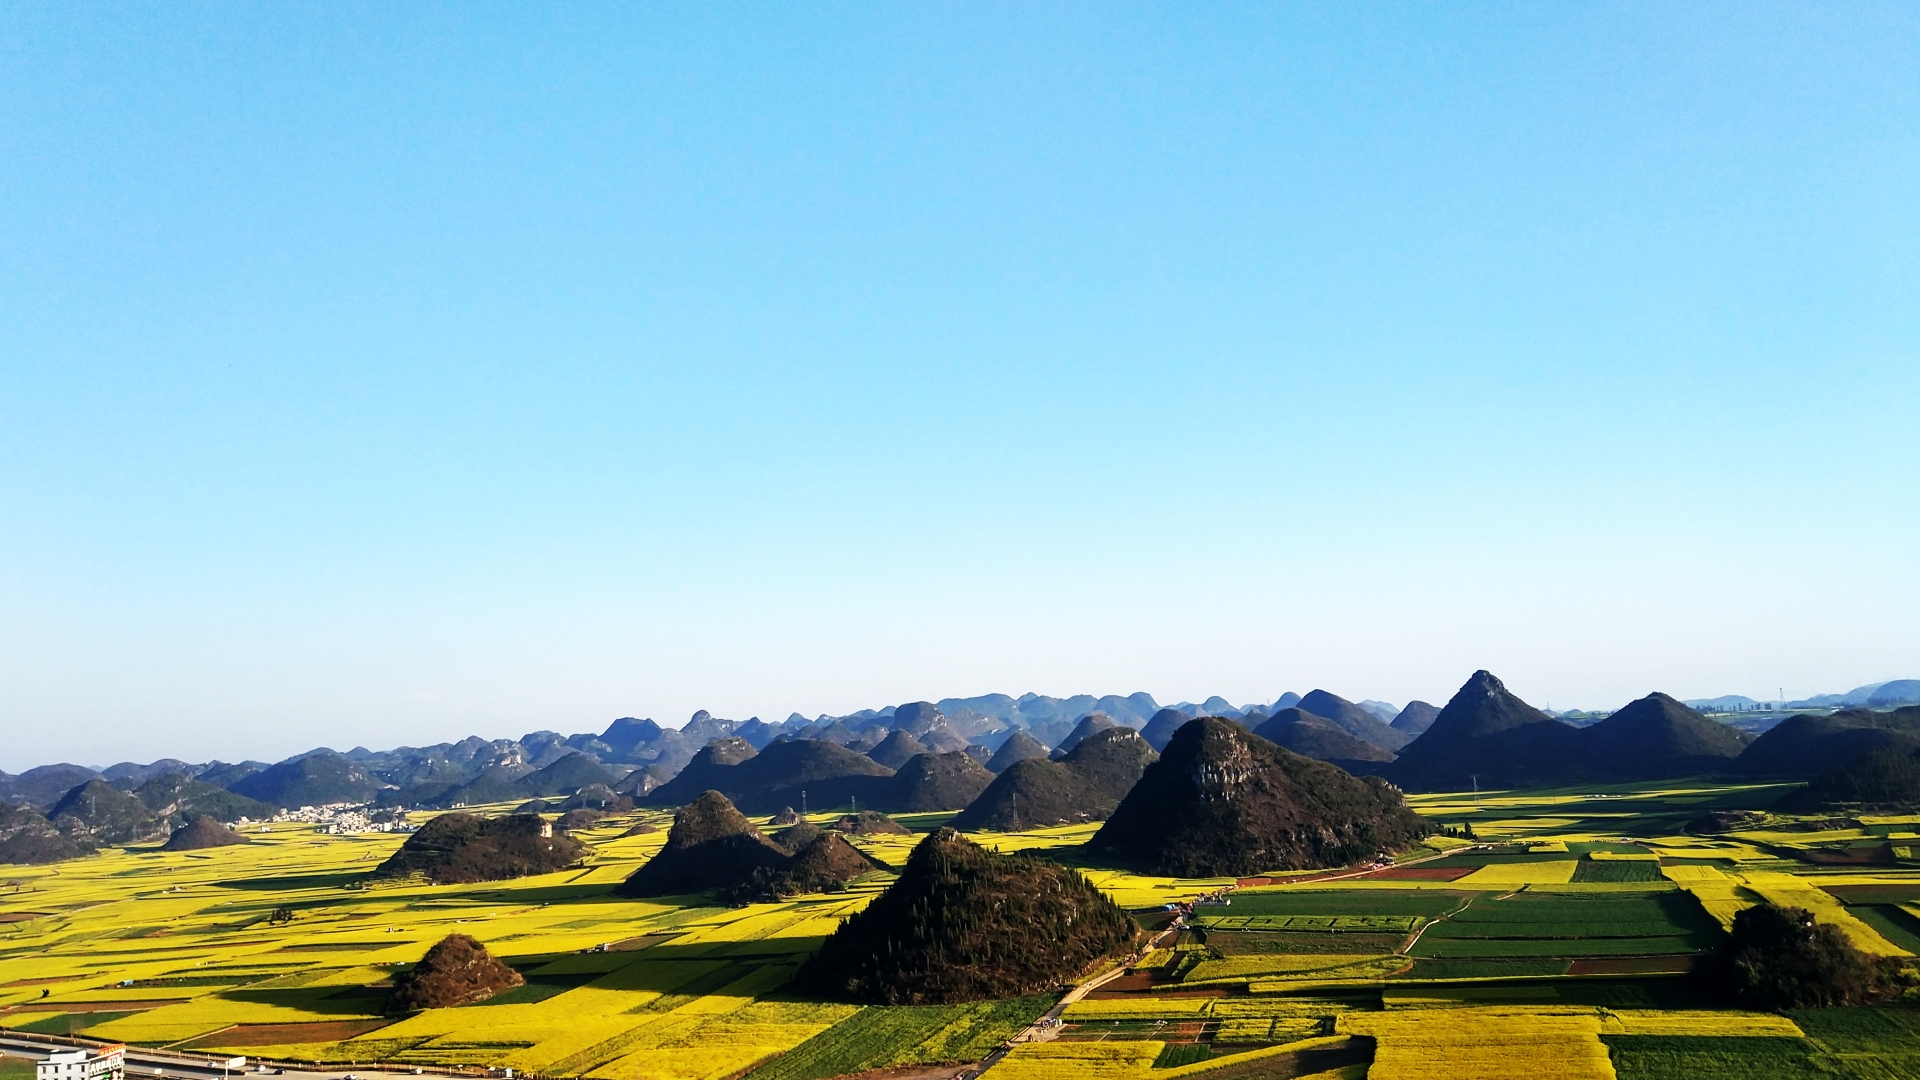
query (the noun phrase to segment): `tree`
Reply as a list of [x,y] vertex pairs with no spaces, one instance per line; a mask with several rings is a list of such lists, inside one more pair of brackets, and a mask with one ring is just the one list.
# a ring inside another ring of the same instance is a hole
[[1811,911],[1765,903],[1739,912],[1734,918],[1731,936],[1718,954],[1705,959],[1695,973],[1700,988],[1712,998],[1748,1008],[1775,1009],[1860,1005],[1889,998],[1898,991],[1895,965],[1860,952],[1834,926],[1818,924]]

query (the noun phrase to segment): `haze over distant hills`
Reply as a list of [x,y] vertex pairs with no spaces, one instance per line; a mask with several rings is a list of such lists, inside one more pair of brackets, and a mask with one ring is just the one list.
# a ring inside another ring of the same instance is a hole
[[[380,751],[316,749],[278,762],[123,762],[102,770],[64,763],[0,775],[0,803],[15,808],[0,825],[0,849],[26,861],[61,858],[111,845],[156,843],[201,815],[227,822],[303,805],[370,802],[384,808],[448,808],[502,803],[606,806],[623,799],[662,807],[685,805],[706,790],[719,791],[749,814],[785,810],[963,811],[959,820],[1000,828],[1103,817],[1118,805],[1149,762],[1199,716],[1225,716],[1267,742],[1360,776],[1377,775],[1410,791],[1714,776],[1801,779],[1841,767],[1870,750],[1920,747],[1920,708],[1900,704],[1920,695],[1920,680],[1895,680],[1825,697],[1833,711],[1722,722],[1659,692],[1605,714],[1582,714],[1574,724],[1521,700],[1489,673],[1478,672],[1439,709],[1425,702],[1353,701],[1322,688],[1238,707],[1218,697],[1163,706],[1148,694],[1068,697],[988,695],[913,702],[841,716],[736,721],[698,712],[678,729],[632,716],[616,719],[597,735],[536,731],[516,739],[478,739]],[[1741,698],[1701,702],[1740,713]]]

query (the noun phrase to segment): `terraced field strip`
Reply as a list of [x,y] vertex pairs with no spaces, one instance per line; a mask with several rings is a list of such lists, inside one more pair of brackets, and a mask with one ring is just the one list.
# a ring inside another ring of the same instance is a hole
[[1878,956],[1912,956],[1911,952],[1888,940],[1872,927],[1849,913],[1843,904],[1829,893],[1794,875],[1755,871],[1741,874],[1745,887],[1768,901],[1783,906],[1804,908],[1813,912],[1819,922],[1836,926],[1860,950]]
[[1244,915],[1216,916],[1210,915],[1197,918],[1194,923],[1203,929],[1263,931],[1392,932],[1410,932],[1424,920],[1419,915]]
[[1616,1080],[1607,1048],[1600,1040],[1603,1025],[1594,1011],[1515,1007],[1399,1011],[1344,1014],[1337,1022],[1341,1034],[1369,1036],[1377,1040],[1374,1061],[1367,1074],[1369,1080],[1512,1080],[1517,1077],[1549,1076],[1559,1080]]

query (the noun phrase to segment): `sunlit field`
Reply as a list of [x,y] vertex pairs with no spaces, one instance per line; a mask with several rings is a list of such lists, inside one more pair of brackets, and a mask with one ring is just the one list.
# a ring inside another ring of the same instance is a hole
[[[1043,1040],[1017,1044],[992,1076],[1077,1078],[1664,1076],[1920,1075],[1920,1013],[1900,1006],[1767,1016],[1696,1008],[1681,977],[1699,954],[1714,949],[1735,912],[1764,898],[1811,909],[1869,953],[1920,953],[1920,818],[1773,821],[1764,830],[1695,837],[1681,827],[1707,810],[1766,805],[1777,788],[1640,788],[1555,793],[1415,796],[1414,805],[1441,825],[1471,826],[1475,840],[1440,837],[1389,866],[1246,879],[1176,880],[1127,874],[1081,862],[1077,849],[1096,825],[974,837],[1000,851],[1041,851],[1074,866],[1152,929],[1165,922],[1161,907],[1237,884],[1227,905],[1198,907],[1191,928],[1163,939],[1130,970],[1068,1007]],[[919,1008],[864,1008],[785,995],[783,985],[821,938],[892,879],[877,871],[840,892],[741,907],[611,898],[609,891],[665,841],[667,814],[619,815],[579,834],[595,851],[585,868],[511,882],[456,886],[366,879],[402,836],[327,836],[302,825],[249,826],[247,846],[168,854],[134,848],[47,867],[8,867],[0,910],[0,1022],[11,1028],[297,1062],[504,1067],[554,1077],[809,1080],[916,1064],[977,1061],[1028,1029],[1054,998]],[[524,975],[526,984],[478,1005],[386,1018],[386,981],[448,933],[472,934]],[[854,841],[882,862],[898,867],[919,837],[875,836]],[[924,832],[951,815],[907,815],[902,822]],[[623,837],[640,820],[660,829]]]

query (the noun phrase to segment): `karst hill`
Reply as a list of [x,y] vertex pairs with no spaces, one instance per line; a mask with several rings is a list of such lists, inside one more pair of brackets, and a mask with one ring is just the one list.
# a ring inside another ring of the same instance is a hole
[[897,880],[862,911],[849,917],[796,976],[794,988],[841,1000],[889,1004],[933,1004],[1005,998],[1048,991],[1074,981],[1100,959],[1130,947],[1141,933],[1130,918],[1075,871],[1037,859],[1002,855],[983,849],[951,829],[942,828],[916,846]]
[[1432,831],[1426,821],[1408,809],[1398,790],[1378,777],[1358,778],[1335,766],[1291,753],[1222,718],[1204,717],[1182,727],[1087,846],[1089,853],[1159,874],[1182,877],[1255,874],[1261,871],[1331,867],[1405,848]]
[[615,896],[652,897],[716,891],[726,898],[741,900],[820,891],[883,867],[853,847],[840,832],[821,830],[804,820],[779,834],[779,842],[768,838],[720,792],[707,791],[677,812],[665,846],[614,889]]
[[454,811],[437,816],[414,833],[375,872],[375,877],[394,877],[417,873],[436,884],[460,884],[509,879],[559,871],[578,864],[591,849],[536,815],[518,814],[492,818]]
[[171,852],[199,850],[250,843],[250,839],[225,826],[211,816],[200,814],[174,831],[160,850]]
[[1004,771],[950,823],[961,830],[990,829],[1012,831],[1105,817],[1126,795],[1156,755],[1138,731],[1117,727],[1101,730],[1080,742],[1062,759],[1031,758],[1018,761]]

